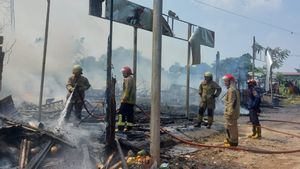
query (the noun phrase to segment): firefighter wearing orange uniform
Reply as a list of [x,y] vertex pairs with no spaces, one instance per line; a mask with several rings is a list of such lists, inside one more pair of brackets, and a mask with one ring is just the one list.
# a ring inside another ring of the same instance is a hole
[[135,95],[135,82],[132,75],[133,75],[131,70],[130,67],[126,66],[121,69],[121,71],[124,78],[123,81],[123,89],[121,97],[121,105],[119,111],[117,124],[119,132],[120,131],[127,130],[131,130],[133,126],[134,122],[134,115]]
[[207,128],[210,129],[213,122],[213,117],[215,106],[215,98],[219,96],[221,92],[221,88],[217,83],[212,80],[213,78],[212,73],[208,72],[205,72],[204,77],[206,79],[202,82],[201,83],[199,87],[199,94],[201,98],[199,110],[198,121],[195,127],[201,127],[201,123],[203,122],[203,118],[205,110],[207,109],[208,115],[208,121]]
[[235,79],[231,74],[227,74],[223,77],[224,83],[227,89],[227,92],[225,96],[225,109],[224,113],[225,125],[226,133],[226,138],[224,141],[224,146],[227,147],[234,146],[238,146],[238,130],[237,121],[239,117],[240,113],[240,96],[239,92],[236,88]]

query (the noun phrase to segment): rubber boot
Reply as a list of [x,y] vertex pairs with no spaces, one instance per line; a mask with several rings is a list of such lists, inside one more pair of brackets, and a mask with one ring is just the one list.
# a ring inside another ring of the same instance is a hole
[[210,117],[209,115],[208,120],[208,124],[206,128],[209,129],[210,129],[213,122],[213,117]]
[[198,127],[201,128],[201,125],[203,120],[203,116],[198,115],[200,116],[198,116],[198,121],[196,125],[194,125],[194,127]]
[[256,135],[256,126],[254,125],[252,125],[252,134],[250,134],[249,133],[248,138],[251,138]]
[[257,131],[255,135],[250,138],[257,139],[261,139],[261,126],[256,126],[256,131]]
[[196,122],[198,123],[194,125],[194,127],[198,127],[201,128],[201,122]]

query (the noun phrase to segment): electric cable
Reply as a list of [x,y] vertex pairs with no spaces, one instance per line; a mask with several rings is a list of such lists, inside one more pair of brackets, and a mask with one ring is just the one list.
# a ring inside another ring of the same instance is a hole
[[300,35],[300,33],[296,32],[286,28],[276,25],[268,23],[264,21],[260,20],[250,17],[243,15],[227,10],[220,7],[215,6],[208,3],[204,2],[200,0],[193,0],[194,2],[210,7],[226,13],[243,18],[249,20],[253,21],[254,22],[269,26],[274,28],[277,29],[287,32],[288,32],[292,35]]

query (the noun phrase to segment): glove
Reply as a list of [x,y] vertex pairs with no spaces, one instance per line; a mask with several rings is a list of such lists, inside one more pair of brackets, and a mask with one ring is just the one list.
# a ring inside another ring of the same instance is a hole
[[75,88],[74,87],[70,87],[69,90],[69,92],[73,92]]

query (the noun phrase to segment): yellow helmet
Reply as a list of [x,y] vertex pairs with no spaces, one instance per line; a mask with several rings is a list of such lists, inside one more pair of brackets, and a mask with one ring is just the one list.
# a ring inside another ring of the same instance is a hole
[[212,79],[212,75],[213,76],[211,72],[205,72],[204,75],[204,77],[211,77]]
[[82,67],[79,65],[74,65],[72,70],[73,74],[82,74]]

